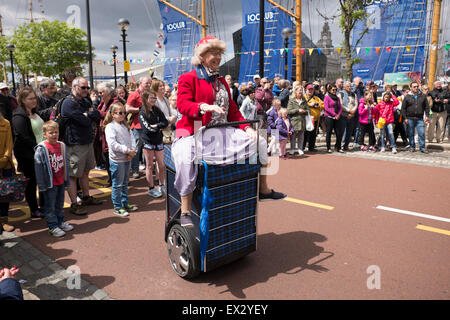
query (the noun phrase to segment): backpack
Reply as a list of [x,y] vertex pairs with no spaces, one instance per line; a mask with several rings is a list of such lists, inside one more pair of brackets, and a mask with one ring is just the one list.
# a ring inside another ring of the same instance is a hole
[[63,102],[64,101],[66,97],[63,97],[54,105],[50,113],[49,119],[54,121],[58,123],[59,127],[59,136],[58,140],[64,142],[65,134],[68,121],[68,119],[67,118],[62,116],[61,113],[61,109]]

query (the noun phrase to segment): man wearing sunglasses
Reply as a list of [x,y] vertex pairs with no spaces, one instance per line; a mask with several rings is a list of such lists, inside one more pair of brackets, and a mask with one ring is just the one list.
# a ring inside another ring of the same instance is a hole
[[[93,123],[100,119],[100,115],[99,111],[93,108],[90,102],[87,98],[89,88],[87,80],[81,77],[73,79],[72,88],[72,92],[64,101],[61,108],[61,116],[66,119],[66,131],[64,136],[69,160],[69,168],[70,184],[68,188],[68,192],[71,202],[70,212],[76,215],[83,215],[88,213],[82,206],[83,205],[97,205],[103,202],[89,195],[89,171],[95,167],[95,162],[93,144],[94,136],[93,127]],[[81,206],[77,201],[77,179],[79,179],[80,186],[83,194]]]
[[424,117],[426,122],[430,122],[429,117],[430,109],[426,95],[419,92],[419,84],[414,80],[410,85],[411,90],[405,97],[402,102],[401,113],[403,119],[408,128],[410,147],[409,152],[415,152],[415,129],[417,129],[419,140],[419,148],[422,153],[429,153],[425,146]]

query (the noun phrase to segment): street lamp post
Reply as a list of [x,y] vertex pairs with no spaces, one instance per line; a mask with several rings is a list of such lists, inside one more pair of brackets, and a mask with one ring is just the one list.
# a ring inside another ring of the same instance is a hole
[[114,78],[115,88],[117,88],[117,84],[116,69],[116,54],[118,50],[118,47],[116,45],[112,45],[110,49],[112,51],[113,55],[114,74]]
[[285,66],[284,79],[287,79],[288,75],[288,59],[287,50],[289,42],[289,39],[293,33],[292,29],[291,29],[287,27],[282,30],[282,37],[284,38],[285,56]]
[[10,44],[6,46],[10,53],[11,71],[12,76],[13,90],[13,95],[16,95],[15,82],[14,72],[13,61],[13,53],[15,49],[15,46],[12,44]]
[[[123,52],[124,56],[124,66],[127,61],[126,52],[126,36],[127,36],[126,32],[128,29],[130,24],[128,20],[123,18],[122,18],[118,21],[118,25],[120,29],[122,32]],[[124,67],[124,74],[125,86],[128,82],[128,78],[127,71],[126,72]]]

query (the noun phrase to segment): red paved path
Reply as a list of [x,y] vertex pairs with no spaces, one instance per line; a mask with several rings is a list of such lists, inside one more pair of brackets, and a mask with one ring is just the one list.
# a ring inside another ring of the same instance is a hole
[[[62,239],[54,239],[47,235],[43,221],[34,219],[16,223],[18,234],[65,267],[75,264],[80,267],[83,278],[104,289],[112,298],[121,299],[407,299],[450,299],[450,236],[416,229],[418,223],[441,229],[450,230],[450,223],[382,211],[374,208],[380,205],[450,218],[450,170],[401,163],[316,154],[305,158],[280,161],[280,172],[269,180],[274,189],[287,192],[289,197],[333,206],[331,211],[284,201],[260,203],[258,219],[258,250],[242,260],[203,275],[191,282],[182,279],[175,275],[168,262],[164,233],[164,200],[150,200],[146,193],[144,178],[130,182],[130,201],[140,207],[139,211],[131,214],[129,220],[113,216],[110,196],[103,198],[108,201],[101,207],[88,207],[90,214],[86,217],[76,217],[67,212],[66,219],[75,226],[75,230]],[[370,265],[377,265],[381,271],[381,290],[368,290],[366,283],[370,275],[366,271]]]

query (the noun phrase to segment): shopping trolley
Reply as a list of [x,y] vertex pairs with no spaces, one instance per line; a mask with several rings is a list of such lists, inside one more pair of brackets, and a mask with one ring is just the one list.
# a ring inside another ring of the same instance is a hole
[[[248,157],[243,164],[219,165],[208,165],[203,162],[199,164],[196,185],[192,198],[191,215],[194,226],[190,228],[185,228],[180,226],[181,204],[181,198],[174,186],[175,170],[171,155],[171,145],[166,145],[164,150],[165,154],[167,196],[166,204],[165,240],[167,244],[169,260],[173,269],[180,277],[188,279],[198,276],[202,271],[207,272],[245,256],[257,249],[257,218],[260,163]],[[257,120],[216,124],[202,127],[196,135],[200,137],[203,131],[212,128],[231,126],[247,123],[259,123]],[[205,216],[208,216],[208,225],[205,229]],[[205,196],[208,192],[209,198],[205,200]],[[255,158],[258,158],[259,146]],[[208,205],[205,201],[209,200]]]

